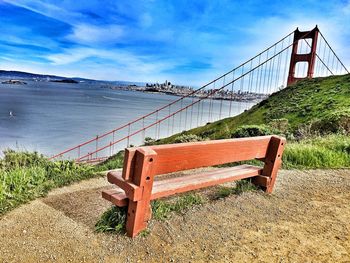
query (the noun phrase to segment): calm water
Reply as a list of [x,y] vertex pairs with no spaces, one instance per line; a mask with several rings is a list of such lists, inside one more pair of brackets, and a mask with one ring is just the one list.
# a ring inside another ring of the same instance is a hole
[[[115,128],[149,112],[179,98],[174,96],[127,91],[119,91],[103,88],[96,84],[72,84],[41,82],[27,82],[29,85],[10,85],[0,84],[0,151],[9,148],[17,149],[36,150],[49,156],[89,139],[97,135]],[[213,101],[213,106],[207,101],[191,109],[164,122],[160,126],[151,128],[141,136],[131,140],[129,144],[140,144],[145,136],[155,138],[162,137],[212,121],[219,118],[229,117],[231,108],[231,116],[235,115],[252,106],[252,103],[222,101]],[[149,124],[167,115],[167,110],[158,116],[154,116],[143,125]],[[120,137],[141,128],[136,126],[127,131],[121,131]],[[192,102],[193,98],[188,98],[183,102],[183,106]],[[181,105],[171,107],[171,111],[178,109]],[[120,149],[127,145],[119,145]],[[13,116],[9,115],[11,111]]]

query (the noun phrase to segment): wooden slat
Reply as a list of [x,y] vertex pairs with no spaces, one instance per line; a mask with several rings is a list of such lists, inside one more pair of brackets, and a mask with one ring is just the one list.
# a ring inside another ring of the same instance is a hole
[[159,198],[202,188],[224,183],[247,178],[257,176],[261,174],[263,168],[247,165],[242,165],[240,166],[220,169],[213,171],[173,178],[163,180],[154,182],[151,200]]
[[[271,136],[260,136],[262,137],[257,137],[234,139],[212,141],[189,143],[153,146],[149,146],[157,153],[157,161],[155,167],[155,175],[164,174],[179,171],[228,163],[248,160],[265,158]],[[145,149],[149,147],[141,147]]]
[[104,190],[102,192],[102,197],[107,200],[111,202],[115,205],[119,207],[123,207],[128,205],[128,201],[127,197],[125,193],[122,189],[118,188],[114,188],[116,189]]
[[[179,177],[156,181],[153,184],[151,199],[152,200],[171,195],[181,193],[206,187],[224,183],[247,178],[258,176],[262,173],[262,168],[249,165],[242,165],[234,167],[217,169],[217,170],[200,173],[197,173]],[[128,203],[128,198],[124,191],[118,187],[118,188],[110,190],[104,190],[102,193],[103,198],[112,202],[118,206],[126,206]]]

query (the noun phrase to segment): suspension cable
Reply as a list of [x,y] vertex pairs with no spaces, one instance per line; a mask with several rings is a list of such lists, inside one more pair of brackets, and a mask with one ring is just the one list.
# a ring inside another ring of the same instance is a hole
[[334,55],[344,68],[347,72],[348,73],[350,73],[346,67],[337,55],[333,49],[323,35],[319,30],[319,32],[320,34],[323,39],[333,53]]

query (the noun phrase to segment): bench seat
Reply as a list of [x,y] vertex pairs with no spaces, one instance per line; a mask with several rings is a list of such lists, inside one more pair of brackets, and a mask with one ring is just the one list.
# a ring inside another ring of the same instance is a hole
[[125,193],[121,188],[117,187],[112,189],[102,191],[102,197],[108,201],[112,202],[115,205],[119,207],[123,207],[128,205],[128,201],[127,197]]
[[[233,167],[216,169],[211,171],[206,171],[201,173],[197,173],[179,177],[171,178],[155,181],[152,189],[151,200],[157,199],[171,195],[207,187],[252,177],[257,176],[264,178],[262,175],[262,168],[250,165],[241,165]],[[121,188],[117,187],[118,188],[103,191],[102,196],[107,200],[118,206],[128,206],[128,198],[126,193]],[[126,183],[122,177],[121,172],[110,172],[108,175],[108,182],[118,185],[122,187]]]

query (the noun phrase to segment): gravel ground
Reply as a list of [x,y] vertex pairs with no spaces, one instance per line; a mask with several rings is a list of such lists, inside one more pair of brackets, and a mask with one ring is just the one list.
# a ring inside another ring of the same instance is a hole
[[[232,196],[194,207],[183,215],[174,215],[167,221],[151,221],[149,236],[132,239],[122,235],[94,233],[94,225],[98,218],[111,204],[100,197],[101,190],[110,187],[104,178],[93,179],[52,191],[46,198],[38,199],[8,213],[0,219],[0,262],[7,262],[350,262],[350,170],[332,170],[286,171],[282,170],[279,175],[274,193],[268,196],[262,192],[247,192],[237,196]],[[201,193],[207,196],[208,190]]]

